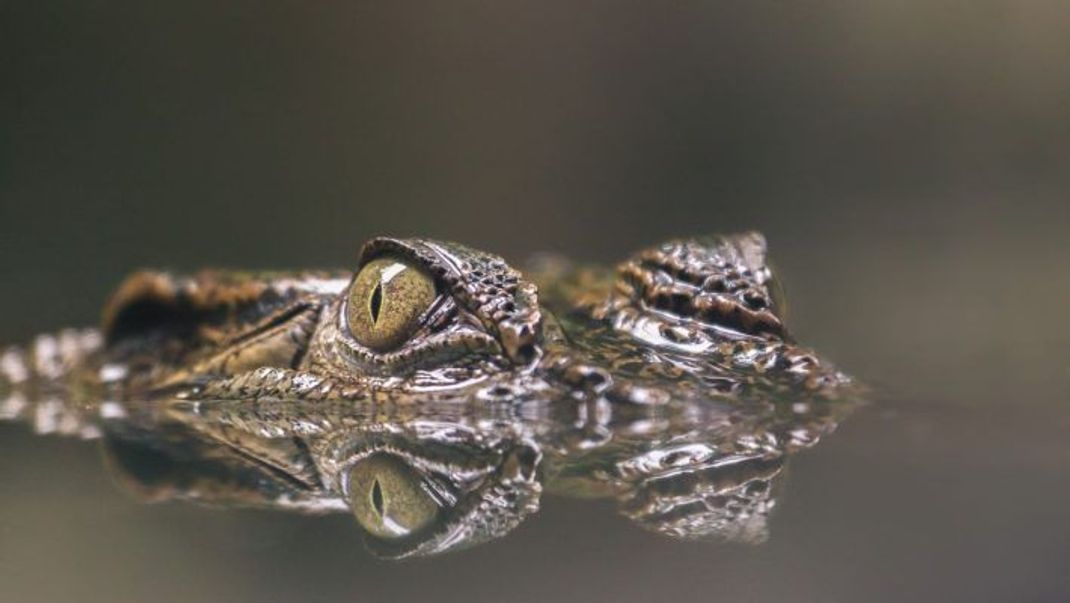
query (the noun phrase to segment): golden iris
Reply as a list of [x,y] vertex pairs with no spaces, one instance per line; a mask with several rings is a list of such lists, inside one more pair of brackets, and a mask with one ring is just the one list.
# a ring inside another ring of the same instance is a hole
[[348,300],[346,318],[351,333],[359,343],[375,351],[382,352],[393,350],[405,342],[418,328],[421,320],[436,298],[434,281],[420,268],[404,260],[396,258],[380,258],[367,263],[361,270],[352,284]]
[[399,539],[426,528],[438,515],[439,505],[426,489],[420,474],[396,456],[379,453],[358,462],[350,469],[347,496],[350,507],[359,524],[370,534],[383,539]]

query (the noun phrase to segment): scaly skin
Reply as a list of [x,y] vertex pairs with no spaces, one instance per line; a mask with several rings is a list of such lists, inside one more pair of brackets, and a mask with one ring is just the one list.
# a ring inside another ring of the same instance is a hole
[[[648,529],[675,537],[761,541],[785,457],[814,443],[848,412],[857,391],[848,378],[792,340],[783,322],[783,301],[765,259],[765,241],[757,232],[738,235],[674,241],[637,253],[612,271],[545,257],[523,275],[496,256],[451,243],[378,237],[364,246],[357,269],[380,257],[404,260],[432,277],[437,297],[406,341],[387,351],[375,351],[354,338],[345,319],[354,272],[280,273],[205,272],[188,278],[144,271],[125,281],[106,309],[102,328],[40,337],[26,349],[10,348],[0,358],[0,417],[28,419],[41,431],[104,437],[112,467],[138,495],[148,500],[181,499],[326,512],[372,504],[349,488],[354,466],[409,466],[440,508],[433,522],[401,537],[367,537],[372,550],[388,558],[430,554],[498,538],[536,510],[542,488],[575,495],[615,497],[623,514]],[[373,512],[388,512],[376,472]]]

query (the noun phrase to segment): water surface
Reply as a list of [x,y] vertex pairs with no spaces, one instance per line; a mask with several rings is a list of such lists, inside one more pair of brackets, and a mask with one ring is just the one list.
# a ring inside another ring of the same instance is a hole
[[96,443],[36,434],[24,424],[0,424],[0,599],[18,601],[657,600],[680,601],[1063,601],[1070,599],[1070,325],[1065,318],[1070,292],[1070,132],[1069,5],[1057,2],[727,3],[576,5],[341,5],[187,2],[171,4],[55,2],[7,2],[0,18],[7,70],[0,113],[0,344],[25,342],[38,332],[95,324],[106,296],[127,271],[140,267],[351,267],[362,241],[383,233],[457,240],[518,261],[544,250],[609,264],[646,245],[675,236],[756,229],[763,231],[786,286],[794,335],[873,388],[873,396],[816,445],[790,456],[763,544],[681,542],[648,530],[620,514],[616,501],[544,494],[540,509],[503,538],[464,551],[394,563],[369,554],[353,517],[140,502],[117,483]]

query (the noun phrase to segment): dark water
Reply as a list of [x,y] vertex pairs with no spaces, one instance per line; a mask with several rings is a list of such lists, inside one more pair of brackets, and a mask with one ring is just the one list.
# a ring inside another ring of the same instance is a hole
[[362,241],[377,233],[414,234],[458,240],[519,260],[540,249],[610,263],[641,246],[683,233],[762,229],[786,284],[794,334],[873,387],[873,398],[815,446],[792,455],[764,545],[682,543],[645,530],[619,514],[613,502],[545,495],[541,510],[501,540],[460,552],[396,564],[369,555],[351,516],[209,509],[181,503],[141,504],[115,486],[96,446],[69,438],[35,436],[25,425],[0,425],[0,598],[7,600],[439,600],[1064,601],[1070,598],[1070,329],[1064,315],[1070,295],[1070,69],[1069,12],[1061,2],[939,4],[920,2],[809,6],[708,3],[667,8],[647,5],[375,8],[192,2],[163,7],[135,3],[17,2],[0,7],[0,45],[7,69],[0,101],[0,341],[22,342],[37,332],[95,323],[103,299],[124,273],[143,264],[189,270],[205,265],[263,267],[350,266]]

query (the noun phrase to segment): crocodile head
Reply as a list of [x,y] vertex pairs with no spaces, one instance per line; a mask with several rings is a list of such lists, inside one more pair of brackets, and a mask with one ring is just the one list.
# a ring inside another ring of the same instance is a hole
[[147,378],[129,380],[141,390],[161,389],[184,396],[205,398],[268,397],[283,399],[413,400],[478,398],[487,400],[600,396],[615,402],[649,404],[682,397],[831,397],[849,384],[849,379],[791,338],[785,325],[783,296],[765,259],[765,239],[755,233],[671,241],[636,254],[612,270],[544,258],[522,273],[497,256],[455,244],[419,239],[376,238],[366,244],[351,275],[261,275],[241,277],[209,273],[190,279],[143,273],[124,286],[108,312],[108,339],[120,364],[153,367]]

